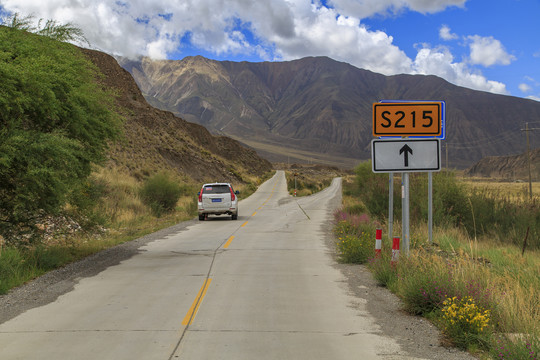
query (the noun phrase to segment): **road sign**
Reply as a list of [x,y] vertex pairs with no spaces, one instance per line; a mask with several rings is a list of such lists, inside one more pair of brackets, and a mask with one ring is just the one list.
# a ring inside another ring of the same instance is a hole
[[441,162],[440,139],[401,139],[400,140],[376,139],[372,140],[372,171],[385,173],[396,172],[417,172],[440,171],[441,167]]
[[373,134],[375,137],[404,136],[414,136],[441,137],[443,128],[444,108],[445,103],[441,101],[425,102],[416,101],[410,102],[381,102],[373,104]]

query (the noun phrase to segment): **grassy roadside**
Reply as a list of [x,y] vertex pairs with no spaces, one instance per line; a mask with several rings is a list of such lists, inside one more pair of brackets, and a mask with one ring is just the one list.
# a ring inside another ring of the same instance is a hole
[[[527,248],[523,256],[521,246],[510,238],[521,231],[515,228],[508,236],[493,236],[493,227],[474,237],[460,221],[453,223],[446,217],[435,227],[433,244],[427,242],[427,226],[423,220],[417,220],[412,224],[410,253],[408,257],[401,254],[397,263],[391,264],[392,245],[388,239],[385,217],[375,217],[369,209],[377,208],[374,200],[364,195],[385,193],[376,187],[380,184],[366,172],[344,180],[344,207],[336,213],[335,233],[337,250],[343,262],[366,264],[380,284],[387,287],[402,299],[405,310],[412,314],[425,316],[440,328],[447,344],[465,349],[484,359],[538,359],[540,351],[540,252],[536,243],[534,248]],[[513,209],[494,192],[485,192],[490,201],[473,203],[487,209],[477,209],[479,213],[489,212],[491,206],[500,207],[504,210]],[[521,224],[518,220],[514,226],[538,227],[538,207],[528,204],[528,209],[533,212],[532,216],[522,218],[533,223]],[[383,247],[380,257],[374,257],[375,228],[383,228]],[[473,197],[478,192],[465,186],[456,178],[456,184],[446,184],[456,191],[456,196],[463,191]],[[394,223],[394,234],[400,234],[400,224]],[[479,217],[475,226],[491,227],[478,221],[484,221]],[[357,192],[361,180],[363,196]],[[519,201],[520,197],[513,196],[511,203]],[[452,213],[452,209],[442,209],[446,214]]]
[[[20,246],[7,246],[0,237],[0,295],[7,293],[10,289],[21,285],[49,271],[79,260],[100,251],[135,239],[181,222],[195,218],[197,214],[197,194],[200,184],[196,184],[186,179],[173,179],[180,184],[180,196],[170,211],[160,211],[157,215],[155,208],[144,203],[141,197],[141,189],[144,184],[133,177],[113,170],[101,169],[92,175],[92,185],[84,195],[87,202],[92,203],[83,214],[74,214],[73,209],[67,208],[64,215],[56,219],[48,219],[38,226],[42,229],[42,239],[38,242],[27,243]],[[260,178],[242,176],[249,182],[240,184],[233,184],[240,193],[240,198],[245,198],[252,194],[263,181],[271,177],[271,172]],[[72,217],[77,218],[79,223],[64,221]]]

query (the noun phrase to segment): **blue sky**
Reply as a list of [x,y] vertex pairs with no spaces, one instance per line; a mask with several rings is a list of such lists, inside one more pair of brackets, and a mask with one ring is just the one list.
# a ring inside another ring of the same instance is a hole
[[158,59],[180,59],[186,56],[199,55],[218,60],[249,61],[286,61],[308,56],[325,56],[385,75],[404,73],[437,75],[454,84],[479,90],[540,100],[540,0],[177,0],[77,0],[0,0],[1,11],[4,15],[16,12],[22,15],[33,15],[36,22],[41,18],[73,23],[81,28],[94,48],[116,55],[135,57],[142,55]]

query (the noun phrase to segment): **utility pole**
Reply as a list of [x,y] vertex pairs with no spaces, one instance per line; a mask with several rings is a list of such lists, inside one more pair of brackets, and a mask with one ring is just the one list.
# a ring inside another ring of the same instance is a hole
[[445,151],[446,159],[445,158],[446,162],[445,160],[446,167],[446,171],[448,171],[448,145],[449,144],[445,143]]
[[529,136],[529,132],[535,130],[540,130],[540,128],[529,128],[529,124],[527,121],[525,129],[521,129],[521,131],[525,131],[526,132],[526,136],[527,156],[528,167],[529,187],[529,197],[532,202],[532,195],[533,197],[532,188],[532,179],[531,168],[530,147]]

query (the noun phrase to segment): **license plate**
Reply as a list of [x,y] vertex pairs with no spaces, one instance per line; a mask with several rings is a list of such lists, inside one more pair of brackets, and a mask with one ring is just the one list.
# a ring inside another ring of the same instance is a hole
[[213,197],[212,202],[220,202],[223,200],[220,198],[214,198]]

